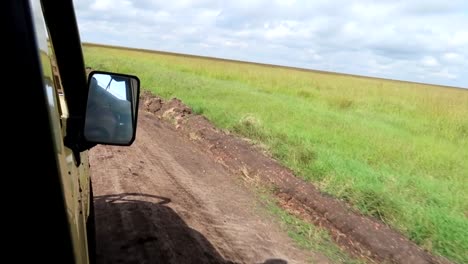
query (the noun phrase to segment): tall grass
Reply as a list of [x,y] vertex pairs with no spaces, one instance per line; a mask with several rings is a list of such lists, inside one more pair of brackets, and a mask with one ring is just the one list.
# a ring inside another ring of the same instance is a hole
[[378,218],[399,230],[424,248],[458,262],[468,262],[468,90],[349,76],[336,75],[197,58],[192,58],[98,47],[84,47],[86,65],[102,70],[107,70],[137,74],[141,79],[143,88],[167,98],[178,97],[211,120],[217,125],[258,141],[266,145],[274,156],[306,180],[312,182],[322,190],[344,200],[364,213]]

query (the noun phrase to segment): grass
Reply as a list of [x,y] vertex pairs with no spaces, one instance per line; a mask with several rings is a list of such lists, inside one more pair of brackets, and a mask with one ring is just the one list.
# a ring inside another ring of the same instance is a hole
[[84,46],[86,64],[97,69],[137,74],[142,82],[142,87],[166,98],[177,97],[207,117],[219,127],[230,130],[264,144],[275,157],[306,180],[312,182],[322,190],[344,200],[365,214],[376,217],[400,231],[427,250],[461,263],[468,263],[468,90],[341,75],[328,74],[231,62],[89,46]]

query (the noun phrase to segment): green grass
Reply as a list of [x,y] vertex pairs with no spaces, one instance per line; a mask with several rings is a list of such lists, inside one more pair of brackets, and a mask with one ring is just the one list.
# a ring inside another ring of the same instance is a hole
[[297,175],[313,183],[324,191],[346,201],[364,213],[378,218],[397,229],[426,249],[460,263],[468,263],[468,90],[445,88],[434,86],[339,75],[335,75],[197,58],[191,58],[135,51],[86,46],[84,50],[86,64],[97,69],[137,74],[142,82],[142,87],[166,98],[176,97],[181,99],[196,111],[206,116],[218,126],[263,143],[278,160],[295,171]]

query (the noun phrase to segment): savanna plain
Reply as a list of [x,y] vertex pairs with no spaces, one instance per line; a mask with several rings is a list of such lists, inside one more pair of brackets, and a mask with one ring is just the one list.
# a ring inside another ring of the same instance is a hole
[[167,99],[176,97],[182,100],[196,112],[205,116],[220,128],[250,139],[266,148],[271,155],[304,179],[322,190],[344,201],[364,214],[377,218],[399,231],[426,250],[459,263],[468,263],[468,89],[462,89],[311,71],[213,59],[99,46],[86,44],[84,48],[86,65],[95,69],[128,73],[138,75],[143,88]]

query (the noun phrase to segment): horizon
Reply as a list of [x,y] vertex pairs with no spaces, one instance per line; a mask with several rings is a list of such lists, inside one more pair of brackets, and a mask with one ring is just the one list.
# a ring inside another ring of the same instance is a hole
[[217,57],[206,56],[194,54],[186,53],[180,53],[168,51],[125,46],[113,45],[103,43],[81,42],[85,46],[107,47],[111,48],[128,50],[147,52],[160,54],[172,56],[183,56],[195,58],[208,59],[219,60],[229,62],[250,64],[255,65],[268,67],[272,67],[295,70],[310,72],[314,72],[326,74],[336,75],[340,75],[353,77],[374,79],[378,80],[398,82],[415,84],[433,86],[444,88],[459,89],[468,90],[468,87],[463,87],[446,85],[429,83],[411,81],[405,80],[384,78],[375,76],[371,76],[329,71],[308,68],[304,68],[292,66],[275,64],[271,64],[253,61],[247,61]]

